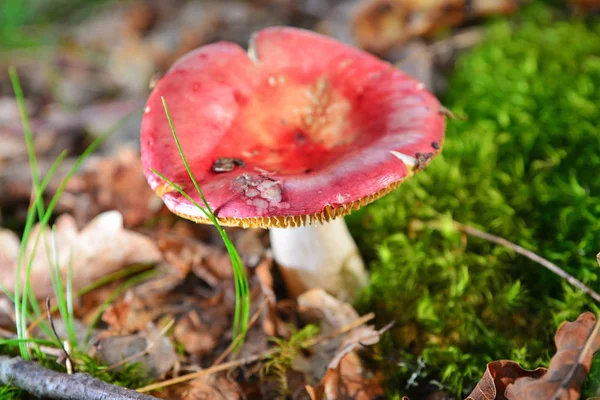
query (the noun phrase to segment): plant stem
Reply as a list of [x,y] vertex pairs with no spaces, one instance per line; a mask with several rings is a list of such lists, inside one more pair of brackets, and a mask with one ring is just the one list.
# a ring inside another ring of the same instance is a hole
[[521,255],[541,265],[565,280],[573,286],[579,289],[594,299],[595,301],[600,303],[600,295],[596,292],[555,264],[544,258],[520,246],[501,237],[487,233],[470,226],[454,221],[454,226],[459,230],[469,235],[477,237],[508,248]]

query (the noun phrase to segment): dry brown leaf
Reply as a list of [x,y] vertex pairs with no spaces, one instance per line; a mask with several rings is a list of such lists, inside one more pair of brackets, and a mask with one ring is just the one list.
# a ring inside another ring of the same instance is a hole
[[457,26],[475,18],[492,14],[504,14],[512,12],[517,8],[517,0],[474,0],[470,5],[464,0],[365,0],[356,12],[352,22],[354,34],[359,46],[376,53],[383,54],[395,47],[417,37],[428,36],[443,28]]
[[[382,393],[380,377],[369,376],[369,372],[364,370],[356,351],[360,345],[370,345],[378,342],[380,333],[370,326],[360,326],[343,335],[337,336],[314,346],[313,351],[310,357],[299,357],[292,363],[292,368],[305,373],[308,381],[313,387],[311,396],[318,399],[348,399],[352,398],[365,399],[373,398]],[[320,289],[314,289],[300,295],[297,300],[300,314],[305,321],[320,324],[322,334],[326,335],[350,324],[358,319],[359,315],[350,304],[342,302]],[[319,393],[324,393],[324,397],[319,397]]]
[[545,374],[546,368],[539,368],[533,371],[529,371],[522,368],[515,362],[507,360],[501,360],[488,363],[486,370],[482,378],[472,392],[467,398],[467,400],[505,400],[504,394],[507,386],[515,382],[518,378],[525,377],[530,377],[535,379],[539,378]]
[[[600,347],[600,337],[594,330],[596,318],[590,311],[580,315],[575,322],[564,322],[558,329],[555,335],[555,343],[558,351],[552,358],[547,372],[541,379],[525,378],[518,379],[513,385],[508,386],[505,395],[510,400],[538,400],[554,399],[567,400],[578,399],[581,387],[590,369],[593,355]],[[588,338],[593,332],[594,334],[589,343],[590,347],[584,350]]]
[[240,398],[240,391],[237,385],[233,381],[221,376],[208,375],[208,376],[196,379],[190,382],[190,389],[181,396],[181,400],[236,400]]
[[384,391],[381,385],[382,379],[381,374],[369,376],[362,366],[360,359],[356,353],[348,353],[341,358],[338,366],[334,369],[329,369],[318,387],[308,392],[312,399],[327,400],[369,400],[374,399],[384,394]]
[[178,321],[175,326],[174,331],[174,335],[177,341],[183,345],[187,353],[198,356],[202,356],[213,350],[219,344],[219,338],[214,336],[215,332],[211,330],[201,322],[196,312],[192,311]]
[[[80,224],[89,221],[91,217],[107,210],[116,210],[122,213],[125,227],[130,227],[139,225],[150,217],[161,208],[162,203],[149,186],[143,173],[139,154],[131,148],[125,148],[120,150],[116,157],[94,158],[87,164],[83,173],[73,178],[67,189],[67,193],[75,195],[74,200],[68,207]],[[65,206],[69,198],[61,203]]]
[[157,242],[161,250],[166,261],[179,270],[183,279],[190,270],[199,278],[206,282],[210,287],[217,287],[221,286],[222,281],[228,281],[232,279],[233,275],[233,271],[228,253],[222,248],[216,246],[212,246],[192,238],[185,237],[181,235],[175,235],[168,233],[158,234]]
[[109,325],[110,330],[123,334],[133,333],[144,330],[152,320],[152,316],[149,314],[143,301],[136,296],[133,291],[128,291],[124,296],[120,298],[105,311],[102,316],[102,320]]
[[4,296],[0,296],[0,330],[5,329],[9,329],[14,330],[15,324],[14,317],[13,319],[14,313],[14,306],[12,302],[8,298]]
[[[48,229],[41,233],[38,246],[33,256],[31,286],[37,298],[45,298],[53,293],[48,256],[49,254],[53,263],[56,257],[64,280],[71,261],[73,270],[73,290],[76,291],[104,276],[132,264],[154,264],[162,259],[160,251],[150,239],[143,235],[124,229],[122,215],[114,210],[99,215],[79,232],[74,220],[70,215],[61,215],[56,222],[56,245],[58,256],[54,255],[54,244],[52,232]],[[16,276],[17,259],[14,247],[18,240],[15,234],[7,230],[0,230],[0,248],[11,248],[0,261],[0,270],[4,272],[0,278],[0,283],[9,289],[14,286]],[[36,236],[41,227],[36,226],[32,231],[27,247],[27,260],[32,256]]]
[[298,304],[298,308],[303,317],[310,322],[320,322],[323,333],[327,333],[330,331],[336,330],[358,319],[359,315],[350,304],[337,299],[321,289],[312,289],[300,295],[297,300]]
[[165,337],[163,332],[150,323],[145,331],[132,335],[109,336],[105,335],[95,343],[95,347],[96,357],[103,363],[108,366],[115,365],[121,365],[125,359],[131,363],[139,363],[143,365],[146,376],[154,379],[164,377],[165,374],[172,369],[177,362],[177,356],[174,348],[169,338]]
[[590,369],[593,355],[600,347],[600,338],[595,329],[596,319],[592,313],[587,312],[580,315],[575,322],[564,322],[558,329],[555,335],[555,342],[557,350],[551,361],[547,371],[541,368],[534,371],[526,371],[512,361],[499,361],[488,364],[488,368],[482,379],[466,400],[546,400],[550,399],[565,400],[579,399],[581,387]]
[[324,399],[325,394],[325,390],[324,386],[320,385],[315,387],[306,385],[305,389],[309,396],[310,400],[320,400]]

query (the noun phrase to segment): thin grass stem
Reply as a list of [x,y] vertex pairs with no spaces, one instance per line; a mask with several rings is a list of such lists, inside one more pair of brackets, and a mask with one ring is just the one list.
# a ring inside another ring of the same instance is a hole
[[236,296],[236,305],[234,313],[233,334],[235,342],[239,336],[243,339],[238,342],[241,347],[247,330],[250,316],[250,304],[249,285],[246,272],[238,252],[225,231],[221,226],[218,219],[212,210],[192,172],[179,140],[164,97],[161,97],[162,102],[168,122],[181,158],[185,166],[187,172],[206,208],[202,207],[179,187],[169,180],[163,175],[154,170],[152,171],[163,179],[199,209],[211,222],[217,229],[225,245],[230,257],[234,274],[234,281]]

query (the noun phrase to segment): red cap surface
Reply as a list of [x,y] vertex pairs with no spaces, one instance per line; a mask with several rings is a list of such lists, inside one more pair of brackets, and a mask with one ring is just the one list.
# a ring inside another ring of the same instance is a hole
[[173,213],[200,222],[208,222],[203,213],[152,172],[153,168],[181,186],[193,198],[201,203],[178,152],[161,101],[164,96],[184,152],[194,175],[211,207],[223,225],[267,227],[296,226],[344,215],[386,194],[426,165],[440,151],[444,135],[445,119],[439,102],[422,84],[374,56],[321,35],[300,29],[279,27],[260,30],[252,39],[248,53],[236,44],[221,42],[204,46],[189,53],[177,61],[155,87],[148,101],[142,122],[141,143],[142,160],[149,183]]

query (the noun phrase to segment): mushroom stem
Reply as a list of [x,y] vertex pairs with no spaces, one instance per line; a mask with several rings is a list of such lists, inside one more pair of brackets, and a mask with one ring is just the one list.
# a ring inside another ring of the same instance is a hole
[[270,228],[271,246],[275,260],[278,264],[290,296],[295,297],[310,289],[317,288],[322,288],[339,299],[352,301],[358,290],[366,286],[368,279],[363,260],[343,218],[337,218],[329,222],[322,224],[314,224],[302,227],[288,228]]

